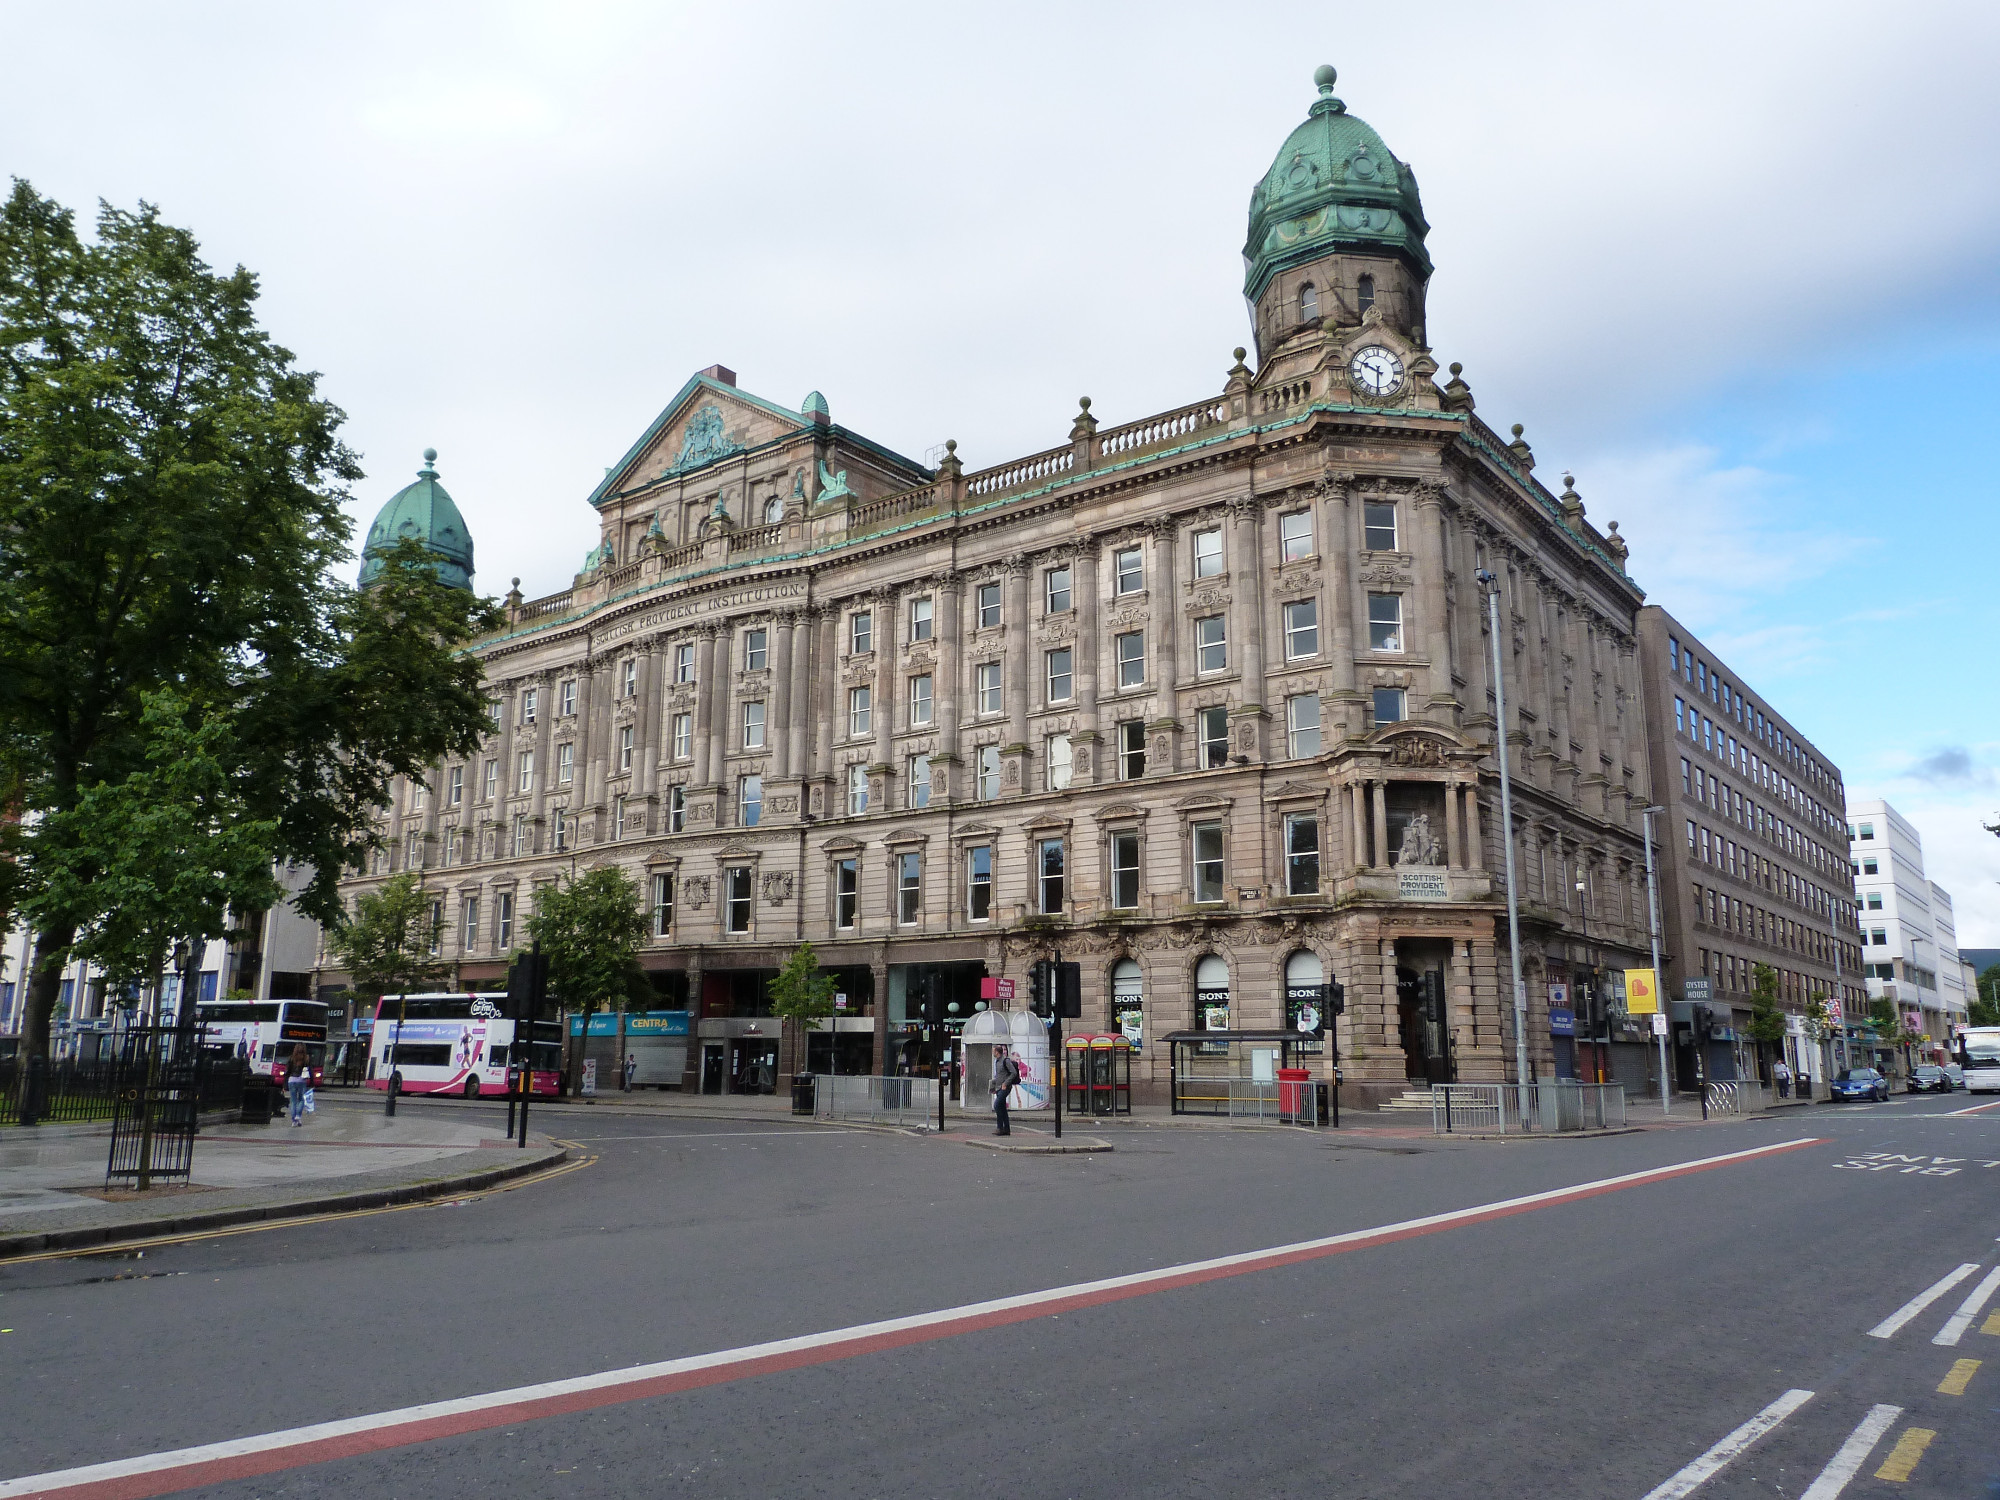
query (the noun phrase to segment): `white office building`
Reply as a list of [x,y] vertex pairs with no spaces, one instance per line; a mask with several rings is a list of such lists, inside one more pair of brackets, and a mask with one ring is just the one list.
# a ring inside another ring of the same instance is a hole
[[1849,802],[1850,850],[1860,908],[1858,915],[1866,985],[1871,999],[1890,998],[1928,1041],[1921,1060],[1944,1062],[1953,1028],[1966,1024],[1969,994],[1958,949],[1951,895],[1926,876],[1920,834],[1890,804],[1880,799]]

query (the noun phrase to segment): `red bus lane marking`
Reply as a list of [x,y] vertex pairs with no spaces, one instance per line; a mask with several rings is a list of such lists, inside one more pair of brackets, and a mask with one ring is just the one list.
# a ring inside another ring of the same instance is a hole
[[842,1360],[1389,1244],[1802,1149],[1824,1141],[1805,1138],[1607,1178],[1373,1228],[754,1345],[13,1479],[0,1483],[0,1500],[60,1495],[70,1500],[133,1500],[552,1417]]

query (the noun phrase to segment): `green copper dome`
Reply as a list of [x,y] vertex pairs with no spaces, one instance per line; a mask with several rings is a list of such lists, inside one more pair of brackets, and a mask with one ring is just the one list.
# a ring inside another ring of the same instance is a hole
[[381,509],[370,528],[362,552],[363,561],[358,583],[365,589],[378,578],[383,568],[383,555],[405,536],[419,541],[437,555],[436,575],[449,585],[470,590],[473,571],[473,542],[457,506],[439,481],[434,465],[437,450],[426,448],[423,455],[425,462],[415,481],[400,491]]
[[1321,96],[1311,107],[1308,119],[1293,131],[1251,197],[1248,238],[1245,246],[1246,294],[1254,303],[1274,275],[1290,267],[1343,250],[1396,255],[1407,261],[1422,279],[1432,270],[1423,241],[1428,232],[1413,171],[1393,155],[1370,125],[1347,113],[1344,102],[1333,95],[1335,69],[1322,65],[1314,75]]

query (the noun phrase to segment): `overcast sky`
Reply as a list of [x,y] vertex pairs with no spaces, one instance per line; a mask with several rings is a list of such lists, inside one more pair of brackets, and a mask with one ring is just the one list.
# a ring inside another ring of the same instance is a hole
[[1240,261],[1249,192],[1313,98],[1313,66],[1336,64],[1339,95],[1415,168],[1433,230],[1429,332],[1440,362],[1460,360],[1488,421],[1525,424],[1545,476],[1570,468],[1595,520],[1621,522],[1635,577],[1842,766],[1854,797],[1888,796],[1922,831],[1933,876],[1957,896],[1961,944],[2000,947],[2000,843],[1977,825],[2000,810],[1992,413],[2000,388],[2000,5],[1811,3],[1328,5],[949,5],[24,4],[0,7],[13,65],[0,100],[0,166],[75,207],[149,199],[200,236],[212,261],[260,274],[267,326],[324,380],[369,471],[353,507],[363,525],[432,447],[475,536],[482,591],[561,589],[597,536],[584,496],[693,370],[721,361],[752,391],[789,406],[819,388],[839,422],[916,458],[951,436],[971,468],[1060,443],[1082,393],[1109,424],[1212,394],[1247,332]]

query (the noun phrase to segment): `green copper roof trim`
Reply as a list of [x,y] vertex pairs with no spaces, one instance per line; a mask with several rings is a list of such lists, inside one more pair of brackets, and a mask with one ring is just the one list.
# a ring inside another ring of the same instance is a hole
[[[680,585],[740,569],[806,561],[927,527],[944,518],[965,519],[1041,497],[1083,479],[1095,479],[1217,445],[1246,435],[1277,432],[1305,421],[1315,413],[1385,415],[1395,409],[1319,401],[1282,420],[1225,430],[1169,448],[1062,476],[1032,489],[1013,492],[976,506],[930,513],[898,525],[845,536],[824,545],[678,574],[673,583]],[[1580,547],[1601,560],[1643,598],[1646,594],[1601,548],[1569,527],[1558,508],[1512,461],[1468,430],[1460,438],[1494,461]],[[483,646],[495,646],[560,626],[578,625],[615,604],[661,588],[657,583],[613,594],[581,615],[567,615],[489,639]],[[1470,428],[1470,414],[1455,412],[1405,412],[1401,416],[1419,416]]]

